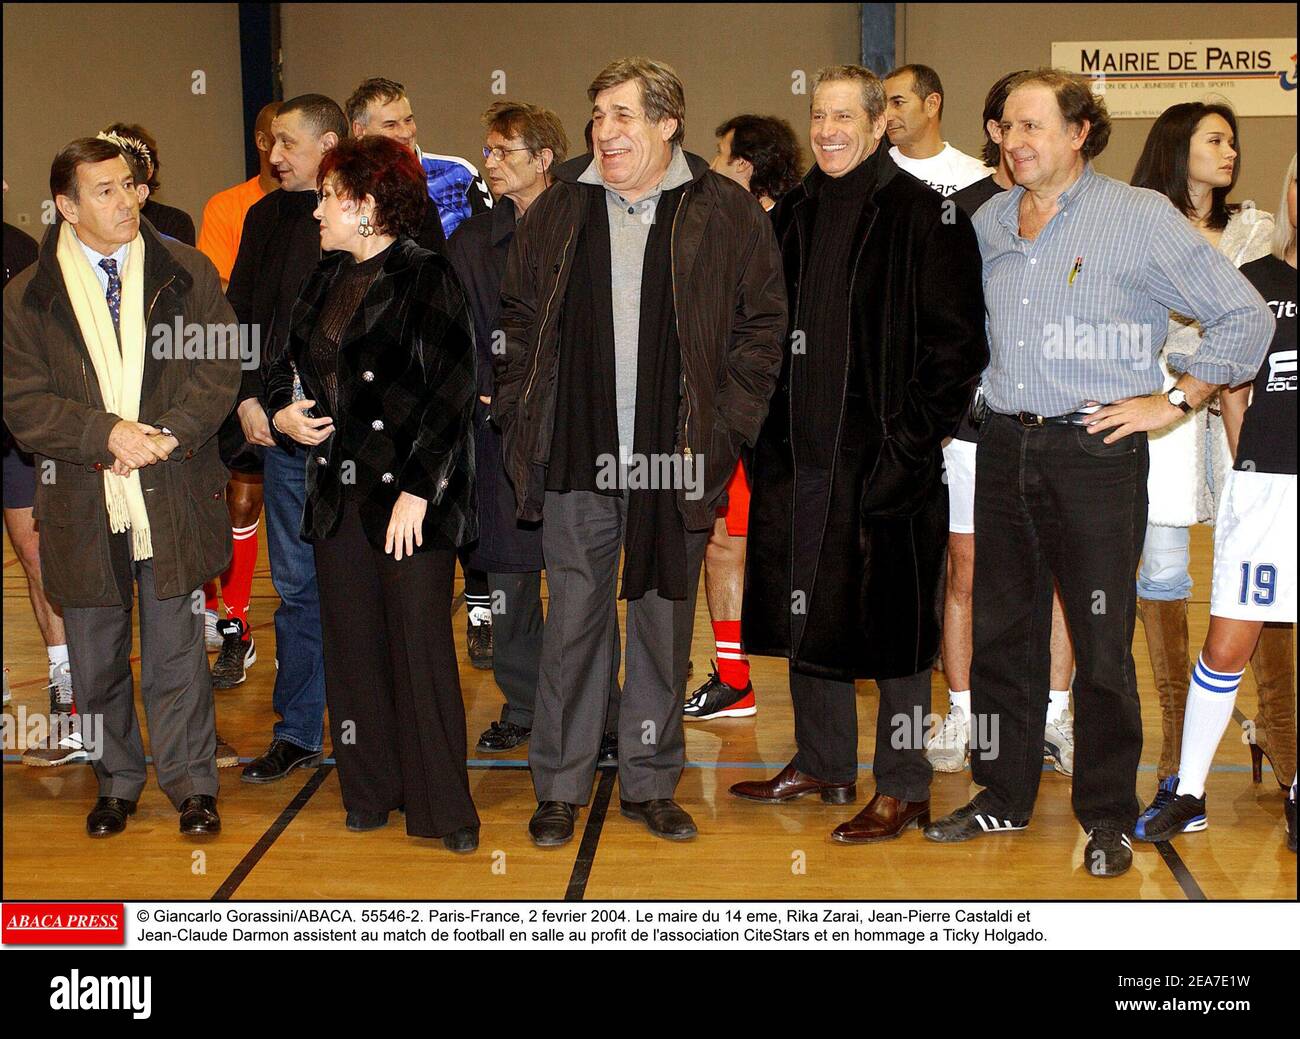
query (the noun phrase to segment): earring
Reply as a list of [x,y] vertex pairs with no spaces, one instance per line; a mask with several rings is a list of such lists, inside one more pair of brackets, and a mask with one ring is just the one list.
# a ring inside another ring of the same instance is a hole
[[375,228],[370,225],[368,216],[361,213],[357,232],[359,236],[367,238],[375,234]]

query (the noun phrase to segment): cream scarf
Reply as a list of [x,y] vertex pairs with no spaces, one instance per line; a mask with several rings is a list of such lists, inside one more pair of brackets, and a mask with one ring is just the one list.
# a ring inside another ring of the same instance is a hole
[[[80,330],[93,364],[105,410],[127,421],[138,421],[145,354],[144,276],[144,241],[139,232],[129,246],[126,261],[121,272],[120,350],[106,296],[70,224],[63,222],[60,228],[56,255]],[[132,560],[144,560],[153,557],[149,520],[138,470],[123,478],[106,469],[103,473],[106,506],[112,533],[131,531]]]

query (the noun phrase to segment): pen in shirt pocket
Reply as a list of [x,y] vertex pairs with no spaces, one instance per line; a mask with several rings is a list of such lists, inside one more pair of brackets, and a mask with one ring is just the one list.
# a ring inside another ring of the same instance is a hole
[[1073,266],[1068,276],[1067,284],[1072,286],[1076,278],[1081,271],[1083,266],[1083,256],[1077,256]]

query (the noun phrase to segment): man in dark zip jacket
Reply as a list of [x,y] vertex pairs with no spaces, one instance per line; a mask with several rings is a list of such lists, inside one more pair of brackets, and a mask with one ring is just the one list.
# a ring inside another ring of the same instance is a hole
[[699,570],[707,537],[742,445],[757,438],[780,367],[787,301],[771,224],[746,192],[679,147],[685,132],[683,87],[672,69],[647,59],[622,59],[604,69],[592,84],[594,155],[558,167],[555,181],[518,224],[501,292],[505,353],[498,361],[494,415],[503,432],[505,468],[515,488],[520,520],[544,520],[543,543],[550,594],[529,758],[539,806],[528,828],[539,846],[563,844],[572,837],[575,808],[589,799],[607,702],[619,549],[625,550],[621,597],[627,600],[626,678],[619,726],[621,810],[664,839],[687,840],[697,833],[691,818],[672,798],[685,757],[681,715]]

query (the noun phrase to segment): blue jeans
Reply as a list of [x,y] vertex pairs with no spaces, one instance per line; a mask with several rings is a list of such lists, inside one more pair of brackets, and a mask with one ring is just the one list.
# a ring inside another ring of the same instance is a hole
[[1162,601],[1174,601],[1190,598],[1193,584],[1189,571],[1190,528],[1163,526],[1149,524],[1146,529],[1141,561],[1137,579],[1137,593],[1140,598]]
[[264,506],[272,582],[281,600],[274,617],[277,645],[277,670],[272,706],[281,719],[274,727],[274,739],[282,739],[313,752],[323,747],[323,724],[326,701],[319,599],[313,549],[299,534],[306,498],[304,454],[289,454],[277,446],[265,449]]

